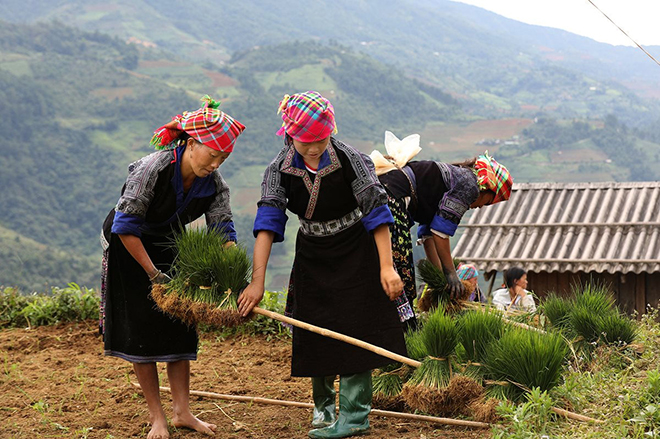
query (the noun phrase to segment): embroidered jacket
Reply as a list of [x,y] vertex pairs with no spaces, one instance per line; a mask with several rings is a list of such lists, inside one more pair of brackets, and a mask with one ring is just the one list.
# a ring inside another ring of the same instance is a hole
[[292,145],[286,145],[266,169],[262,183],[261,194],[254,226],[254,235],[263,230],[274,231],[276,243],[284,239],[285,224],[288,218],[285,212],[287,208],[303,221],[326,222],[344,217],[358,208],[362,215],[361,221],[368,232],[383,224],[393,224],[393,218],[387,204],[387,195],[376,177],[373,164],[368,156],[331,137],[331,141],[321,157],[317,173],[313,174],[306,169],[302,158]]
[[[115,215],[111,231],[117,234],[131,234],[137,236],[144,234],[168,234],[178,223],[185,224],[195,219],[189,216],[196,215],[200,209],[205,215],[207,226],[223,231],[229,240],[236,241],[236,234],[231,212],[229,187],[218,170],[203,178],[196,178],[187,194],[184,194],[182,177],[180,167],[180,158],[186,146],[181,146],[175,149],[155,152],[128,165],[129,174],[115,209]],[[149,206],[159,203],[159,217],[163,210],[169,210],[170,216],[164,221],[155,218]]]

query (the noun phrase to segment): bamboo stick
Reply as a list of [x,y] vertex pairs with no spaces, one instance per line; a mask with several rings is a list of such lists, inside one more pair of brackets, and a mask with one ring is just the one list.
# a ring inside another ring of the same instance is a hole
[[355,338],[330,330],[316,326],[258,307],[254,307],[252,311],[256,314],[263,315],[292,325],[321,335],[339,340],[362,348],[391,359],[411,366],[416,368],[420,366],[421,362],[417,361],[384,349]]
[[[378,416],[412,420],[447,425],[478,428],[489,428],[490,424],[481,422],[421,415],[381,410],[376,409],[372,409],[370,414]],[[190,394],[192,395],[216,399],[253,403],[275,405],[300,408],[313,409],[314,403],[307,403],[258,397],[221,394],[212,392],[190,390]],[[160,387],[160,391],[171,392],[170,387]],[[137,388],[142,388],[136,383],[131,383]]]
[[593,418],[584,415],[578,414],[564,409],[553,407],[550,409],[555,413],[566,417],[571,419],[583,421],[588,422],[600,423],[604,423],[605,421]]

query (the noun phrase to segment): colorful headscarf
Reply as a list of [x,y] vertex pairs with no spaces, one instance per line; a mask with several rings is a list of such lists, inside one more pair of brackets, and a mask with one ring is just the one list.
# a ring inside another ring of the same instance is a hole
[[458,277],[463,280],[468,280],[478,276],[478,271],[474,265],[466,264],[460,264],[456,271]]
[[497,162],[494,158],[490,157],[487,150],[484,154],[479,156],[476,161],[474,167],[478,185],[480,190],[490,190],[494,192],[495,196],[491,204],[494,204],[498,202],[508,200],[510,196],[513,182],[513,178],[505,167]]
[[190,112],[185,112],[181,115],[174,117],[172,121],[156,130],[150,142],[156,149],[165,149],[169,144],[180,136],[183,131],[197,141],[215,150],[223,152],[232,152],[235,141],[246,127],[218,108],[220,103],[206,95],[201,100],[206,103],[200,109]]
[[278,115],[281,111],[283,123],[281,128],[277,131],[277,135],[281,135],[287,134],[296,140],[304,143],[313,142],[325,139],[332,134],[337,132],[334,114],[334,109],[331,103],[317,92],[313,91],[309,91],[292,95],[285,95],[280,103]]

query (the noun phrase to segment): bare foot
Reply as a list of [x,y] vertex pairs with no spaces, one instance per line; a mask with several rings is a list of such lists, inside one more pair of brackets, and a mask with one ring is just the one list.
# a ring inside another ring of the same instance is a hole
[[152,423],[152,427],[150,431],[147,436],[147,439],[169,439],[170,436],[168,430],[167,421],[163,419],[163,420],[156,421]]
[[180,415],[174,415],[172,422],[173,425],[178,428],[183,427],[189,428],[202,433],[209,435],[214,435],[217,427],[215,424],[207,423],[202,421],[195,417],[192,413],[188,412],[188,413]]

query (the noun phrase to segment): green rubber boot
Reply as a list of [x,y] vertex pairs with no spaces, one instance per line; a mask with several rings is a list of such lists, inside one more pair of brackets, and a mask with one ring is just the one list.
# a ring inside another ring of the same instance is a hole
[[312,385],[314,405],[312,424],[313,427],[320,428],[328,426],[336,421],[336,393],[334,387],[334,382],[335,376],[327,376],[325,377],[311,377]]
[[353,375],[340,376],[339,401],[339,415],[336,421],[328,427],[311,430],[308,434],[312,438],[341,438],[363,434],[367,433],[369,429],[369,423],[368,416],[371,410],[372,393],[371,370]]

